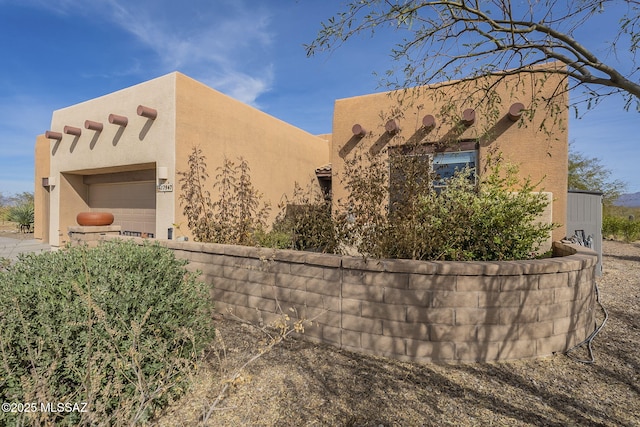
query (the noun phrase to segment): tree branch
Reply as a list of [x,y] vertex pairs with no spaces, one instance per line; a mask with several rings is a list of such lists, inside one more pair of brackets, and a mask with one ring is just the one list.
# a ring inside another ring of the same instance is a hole
[[[597,87],[607,87],[619,89],[626,96],[628,105],[634,98],[640,109],[640,82],[631,78],[640,70],[635,61],[635,53],[640,42],[640,36],[637,31],[640,26],[640,0],[624,0],[628,11],[620,13],[620,30],[615,32],[613,48],[618,43],[628,43],[633,54],[630,72],[625,72],[610,63],[606,63],[572,35],[575,30],[587,24],[591,18],[606,9],[614,1],[602,0],[530,1],[528,7],[517,6],[509,0],[495,0],[490,3],[474,0],[383,0],[351,0],[346,10],[324,24],[316,39],[306,50],[309,57],[321,49],[332,49],[358,34],[387,27],[408,32],[409,36],[392,51],[394,59],[406,62],[404,81],[417,84],[431,84],[442,78],[459,78],[459,74],[471,67],[473,76],[484,75],[501,75],[504,69],[528,72],[528,67],[551,59],[562,62],[567,68],[553,70],[554,74],[563,74],[588,88],[587,93],[598,96]],[[440,63],[437,58],[446,59]]]

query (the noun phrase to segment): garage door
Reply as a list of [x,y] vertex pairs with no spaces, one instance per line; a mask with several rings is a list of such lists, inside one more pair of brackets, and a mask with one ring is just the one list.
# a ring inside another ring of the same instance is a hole
[[108,211],[114,215],[114,225],[121,225],[122,234],[153,237],[155,232],[156,205],[155,201],[156,191],[154,181],[146,182],[98,183],[89,185],[89,205],[92,211]]

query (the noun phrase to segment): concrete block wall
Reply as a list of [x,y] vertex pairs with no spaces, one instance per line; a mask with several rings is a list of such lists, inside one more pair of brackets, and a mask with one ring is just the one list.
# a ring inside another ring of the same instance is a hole
[[554,252],[560,257],[538,260],[494,262],[428,262],[405,260],[379,260],[282,250],[187,242],[161,241],[163,245],[174,250],[177,257],[189,260],[189,270],[202,270],[202,279],[210,284],[217,311],[223,314],[230,312],[252,322],[267,324],[273,321],[282,313],[313,320],[313,324],[305,328],[304,337],[349,350],[420,362],[445,361],[492,361],[541,357],[564,351],[586,338],[594,329],[596,253],[585,248],[555,241]]

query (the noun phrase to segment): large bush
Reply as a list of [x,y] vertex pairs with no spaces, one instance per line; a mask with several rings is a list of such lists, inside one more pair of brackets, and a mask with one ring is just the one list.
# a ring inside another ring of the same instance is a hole
[[34,206],[32,202],[28,202],[15,206],[9,207],[5,217],[9,221],[17,223],[21,227],[30,229],[33,225],[34,221]]
[[213,186],[218,196],[215,200],[211,199],[210,193],[206,188],[209,178],[206,160],[201,149],[194,147],[188,159],[188,171],[179,172],[181,187],[180,202],[190,230],[194,234],[195,241],[226,244],[253,245],[257,243],[256,234],[266,228],[266,219],[270,211],[270,206],[262,201],[262,196],[253,186],[250,176],[250,169],[246,160],[239,158],[237,164],[229,159],[225,158],[222,165],[216,169]]
[[262,246],[267,246],[285,248],[281,242],[287,242],[286,248],[332,253],[337,250],[338,244],[335,226],[331,212],[331,204],[318,189],[311,184],[304,189],[296,182],[291,199],[285,197],[281,206],[282,210],[276,219],[271,230],[260,242]]
[[[509,260],[535,257],[537,251],[556,225],[540,223],[537,219],[549,203],[545,195],[534,191],[535,185],[526,179],[519,180],[517,167],[503,164],[499,158],[489,161],[486,169],[476,182],[470,169],[459,171],[436,191],[432,184],[434,175],[424,157],[410,156],[392,161],[390,166],[379,157],[369,157],[364,160],[357,158],[346,165],[345,180],[348,196],[342,203],[342,235],[346,244],[350,245],[363,255],[386,258],[400,258],[424,260]],[[388,170],[401,178],[389,182]]]
[[616,239],[621,239],[627,242],[632,242],[640,239],[640,220],[635,219],[633,215],[626,216],[626,217],[618,215],[605,214],[603,218],[603,236]]
[[[184,262],[176,259],[171,251],[156,245],[139,246],[132,242],[105,242],[96,248],[76,247],[49,253],[25,256],[0,275],[0,384],[0,402],[36,403],[38,412],[0,414],[0,425],[133,425],[150,419],[155,411],[181,392],[186,385],[185,380],[213,336],[210,315],[211,305],[204,285],[184,269]],[[48,403],[79,404],[76,408],[88,411],[54,412],[43,410],[39,405]]]

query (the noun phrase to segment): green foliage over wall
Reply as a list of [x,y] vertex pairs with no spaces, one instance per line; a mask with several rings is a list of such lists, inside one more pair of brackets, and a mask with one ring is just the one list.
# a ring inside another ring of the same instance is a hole
[[372,257],[429,260],[508,260],[533,258],[542,243],[547,240],[554,225],[535,221],[549,203],[545,195],[534,191],[535,185],[526,179],[519,180],[517,167],[503,164],[499,159],[490,162],[476,184],[470,169],[459,171],[438,192],[431,186],[433,175],[425,161],[418,156],[408,156],[394,166],[404,169],[403,177],[390,188],[395,194],[390,197],[387,192],[390,187],[385,178],[386,160],[371,157],[365,162],[358,160],[347,163],[345,185],[349,195],[343,203],[342,226],[344,241],[356,248],[359,253]]
[[338,244],[335,226],[331,213],[331,205],[321,192],[309,185],[305,190],[296,182],[291,200],[285,197],[281,212],[274,223],[271,231],[267,236],[288,236],[289,248],[299,250],[306,250],[330,253],[337,251]]
[[546,241],[555,225],[542,223],[537,220],[549,203],[545,194],[534,191],[538,185],[527,179],[519,179],[517,167],[503,164],[499,157],[489,160],[478,181],[471,170],[460,171],[438,189],[434,188],[430,157],[422,155],[357,155],[346,161],[342,179],[348,196],[338,203],[339,209],[332,213],[329,204],[320,193],[310,188],[303,190],[297,183],[292,198],[284,201],[283,210],[269,231],[265,231],[266,208],[260,208],[260,199],[250,182],[248,165],[243,161],[237,166],[227,160],[216,176],[213,187],[218,189],[219,199],[214,202],[203,186],[208,178],[204,156],[195,148],[189,159],[189,170],[181,173],[182,191],[181,198],[191,231],[199,241],[342,253],[355,253],[369,257],[429,260],[509,260],[534,258],[542,243]]
[[[24,256],[0,275],[0,366],[0,402],[37,403],[39,411],[27,413],[0,413],[0,425],[132,425],[148,421],[157,410],[181,393],[186,384],[187,377],[213,338],[210,313],[212,308],[205,286],[184,269],[185,262],[175,259],[173,252],[156,244],[137,245],[133,242],[111,241],[100,244],[97,248],[75,247],[48,253]],[[78,411],[64,412],[42,411],[39,405],[48,402],[78,404]]]

